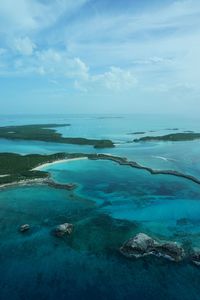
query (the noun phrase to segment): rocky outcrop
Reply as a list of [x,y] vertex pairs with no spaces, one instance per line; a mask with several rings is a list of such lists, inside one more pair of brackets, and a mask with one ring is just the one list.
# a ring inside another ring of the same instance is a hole
[[61,224],[56,227],[54,231],[54,233],[57,237],[61,237],[65,235],[69,235],[71,234],[73,229],[73,225],[69,223],[63,223],[65,224]]
[[77,187],[77,185],[73,183],[69,183],[63,184],[55,182],[51,179],[48,179],[44,181],[48,186],[58,189],[73,190]]
[[127,158],[120,157],[104,154],[95,154],[97,155],[92,154],[91,155],[87,155],[88,158],[94,160],[110,160],[115,162],[121,165],[129,166],[133,168],[145,170],[152,174],[153,175],[170,175],[183,178],[194,182],[195,183],[200,184],[200,179],[199,179],[194,176],[187,174],[182,173],[178,171],[172,170],[168,170],[152,169],[152,168],[141,165],[138,163],[134,161],[128,161]]
[[24,224],[20,226],[19,231],[23,233],[24,232],[28,231],[30,229],[30,225],[28,224]]
[[165,242],[157,241],[147,235],[143,233],[140,233],[135,236],[124,243],[124,245],[120,248],[120,252],[124,255],[128,257],[133,258],[131,257],[139,258],[147,256],[152,255],[165,258],[169,260],[177,262],[182,260],[183,259],[185,255],[184,250],[181,246],[174,242]]
[[194,250],[190,257],[191,262],[195,264],[195,265],[200,267],[200,249],[194,249]]

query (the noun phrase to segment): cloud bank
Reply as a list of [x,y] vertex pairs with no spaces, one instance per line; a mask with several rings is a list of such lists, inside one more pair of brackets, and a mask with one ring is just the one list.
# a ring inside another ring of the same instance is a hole
[[[152,1],[150,6],[146,0],[142,4],[137,1],[124,1],[123,5],[118,6],[114,1],[70,0],[58,0],[54,1],[38,0],[16,0],[15,7],[12,0],[1,0],[0,5],[0,82],[19,81],[21,85],[29,78],[33,82],[32,89],[40,92],[49,90],[49,95],[53,90],[56,96],[57,86],[60,86],[59,98],[62,93],[62,101],[70,95],[79,103],[79,99],[84,99],[84,107],[91,105],[88,99],[93,98],[96,102],[102,96],[102,104],[109,101],[110,107],[114,106],[117,100],[122,106],[126,103],[128,112],[136,107],[140,111],[149,109],[150,102],[153,111],[158,107],[158,112],[163,110],[171,112],[171,106],[174,105],[175,112],[181,109],[185,111],[198,103],[200,95],[200,2],[196,0],[170,1]],[[33,99],[27,92],[23,97]],[[6,93],[6,84],[4,90],[4,97],[10,97]],[[48,103],[49,96],[46,92],[46,102]],[[39,82],[43,81],[43,89]]]

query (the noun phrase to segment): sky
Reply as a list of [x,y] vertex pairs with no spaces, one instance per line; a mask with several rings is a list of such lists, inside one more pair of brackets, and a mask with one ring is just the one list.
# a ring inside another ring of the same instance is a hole
[[200,0],[183,0],[177,1],[165,0],[18,0],[0,0],[0,114],[79,113],[161,113],[200,114]]

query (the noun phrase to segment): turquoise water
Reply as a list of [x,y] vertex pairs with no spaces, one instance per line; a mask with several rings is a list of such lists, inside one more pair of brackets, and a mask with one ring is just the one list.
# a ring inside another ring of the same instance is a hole
[[[56,129],[65,136],[75,137],[98,138],[105,138],[112,139],[116,144],[115,149],[106,149],[98,150],[98,152],[109,153],[116,155],[124,156],[131,160],[135,160],[140,163],[154,168],[163,169],[172,169],[188,173],[195,176],[200,177],[200,140],[184,143],[180,142],[176,143],[171,142],[141,143],[132,143],[133,139],[142,136],[129,134],[138,131],[145,131],[147,135],[161,135],[176,132],[182,132],[185,130],[193,130],[200,133],[199,119],[178,116],[124,115],[111,116],[103,115],[56,115],[28,116],[24,115],[18,116],[4,116],[0,115],[0,125],[14,125],[52,123],[70,123],[71,127],[61,127]],[[63,151],[66,152],[75,152],[96,153],[95,149],[89,146],[67,145],[51,143],[28,141],[11,141],[0,138],[0,152],[14,152],[22,154],[36,153],[47,154]],[[167,129],[179,128],[175,132]]]
[[[178,264],[155,258],[147,258],[139,260],[130,260],[123,257],[118,250],[124,241],[139,232],[144,232],[158,238],[179,241],[188,247],[200,247],[200,186],[185,179],[167,175],[151,175],[145,171],[119,165],[110,161],[77,160],[48,166],[44,169],[49,171],[52,177],[59,182],[75,182],[79,187],[74,191],[58,190],[44,186],[30,186],[5,189],[0,191],[0,299],[12,300],[43,299],[47,300],[103,299],[123,300],[136,299],[149,300],[153,299],[194,300],[199,299],[200,289],[200,270],[186,261]],[[177,169],[200,177],[199,150],[200,142],[178,143],[158,143],[138,144],[126,143],[133,138],[128,133],[135,131],[156,130],[161,134],[168,128],[177,127],[183,130],[198,130],[198,122],[189,118],[134,116],[123,116],[119,118],[100,116],[25,116],[20,118],[16,116],[1,116],[1,125],[41,123],[72,123],[71,128],[59,128],[63,134],[72,136],[101,137],[113,138],[117,144],[117,148],[101,151],[127,157],[152,167]],[[91,147],[79,146],[50,143],[0,140],[0,151],[23,153],[52,153],[61,151],[74,152],[97,152]],[[74,223],[73,235],[59,239],[53,236],[52,232],[55,226],[65,222]],[[26,223],[31,224],[31,230],[23,234],[19,233],[18,226]],[[170,160],[162,160],[160,156]]]
[[[80,196],[94,201],[101,211],[116,219],[126,220],[134,222],[139,222],[141,227],[147,232],[165,239],[173,239],[183,241],[187,235],[187,240],[200,248],[200,207],[199,203],[200,195],[200,189],[198,185],[190,181],[168,175],[152,175],[145,171],[131,168],[128,166],[121,166],[113,162],[105,161],[78,160],[53,165],[43,168],[45,171],[49,171],[52,177],[55,181],[63,183],[68,182],[73,182],[77,183],[79,188],[76,193]],[[177,225],[182,218],[187,220],[186,226],[181,226]]]
[[[100,208],[100,203],[92,201],[65,191],[56,190],[46,187],[25,187],[3,190],[0,195],[0,237],[1,241],[0,256],[1,260],[0,269],[1,279],[0,283],[1,299],[117,299],[160,299],[161,295],[163,299],[199,299],[199,269],[187,263],[176,264],[157,259],[147,259],[135,261],[127,260],[118,253],[118,249],[124,240],[141,230],[141,222],[115,219]],[[55,226],[64,222],[73,222],[75,228],[72,236],[61,239],[55,238],[51,233]],[[32,226],[31,231],[23,235],[17,231],[18,225],[27,222]],[[147,207],[146,216],[149,216]],[[196,216],[193,210],[192,215]]]

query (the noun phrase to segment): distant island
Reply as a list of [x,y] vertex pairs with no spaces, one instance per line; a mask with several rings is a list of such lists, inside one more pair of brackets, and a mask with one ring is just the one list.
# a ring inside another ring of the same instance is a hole
[[176,131],[180,129],[178,128],[167,128],[164,130],[169,131]]
[[35,125],[30,125],[12,126],[0,127],[0,138],[15,140],[29,140],[59,143],[71,144],[82,145],[90,145],[96,148],[111,148],[115,147],[113,141],[105,139],[101,140],[95,139],[90,139],[78,137],[64,137],[53,128],[59,127],[70,126],[70,124],[37,124]]
[[136,135],[145,134],[147,132],[143,131],[139,131],[135,132],[127,133],[130,135]]
[[182,133],[179,133],[169,134],[161,136],[149,136],[143,137],[136,139],[134,139],[134,142],[140,142],[157,141],[190,141],[198,139],[200,139],[200,133],[186,132]]

